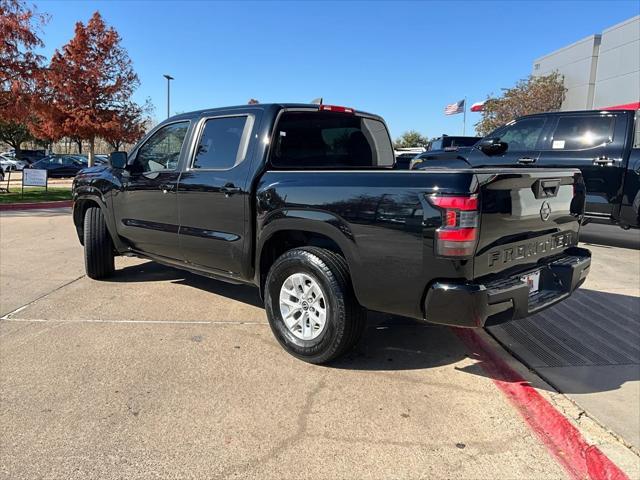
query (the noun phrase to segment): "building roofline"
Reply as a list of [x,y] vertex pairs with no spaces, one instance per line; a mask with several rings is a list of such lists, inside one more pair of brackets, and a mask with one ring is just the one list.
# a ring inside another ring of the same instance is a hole
[[632,17],[614,25],[603,30],[602,32],[603,34],[619,28],[629,23],[631,23],[640,20],[640,15],[635,15],[637,16]]
[[640,15],[637,15],[625,20],[605,29],[600,33],[593,34],[583,38],[568,45],[560,48],[544,55],[536,58],[533,61],[534,64],[539,62],[546,58],[557,54],[558,53],[571,48],[579,44],[592,39],[601,39],[603,34],[608,33],[614,30],[622,27],[628,24],[640,20]]
[[580,40],[574,42],[566,46],[560,48],[544,55],[534,59],[533,64],[537,63],[545,58],[553,56],[562,51],[567,50],[579,44],[593,39],[596,40],[601,40],[601,34],[592,34]]

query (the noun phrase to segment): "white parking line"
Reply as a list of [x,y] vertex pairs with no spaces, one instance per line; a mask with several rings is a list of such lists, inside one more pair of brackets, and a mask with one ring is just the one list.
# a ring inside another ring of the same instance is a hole
[[93,319],[71,320],[45,319],[6,318],[4,317],[0,318],[0,320],[10,322],[17,322],[28,323],[32,322],[39,323],[112,323],[141,324],[210,324],[214,325],[218,324],[255,325],[269,325],[265,322],[245,321],[182,321],[160,320],[107,320]]
[[0,316],[0,320],[7,320],[11,317],[16,314],[40,300],[79,280],[86,275],[82,275],[69,281],[59,286],[48,292],[43,294],[36,298],[26,304],[19,307],[1,317]]

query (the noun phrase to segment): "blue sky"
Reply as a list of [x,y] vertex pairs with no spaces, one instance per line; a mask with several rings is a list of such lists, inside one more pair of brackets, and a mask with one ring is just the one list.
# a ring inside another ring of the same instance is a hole
[[[307,102],[322,95],[327,103],[350,106],[384,116],[394,137],[411,128],[429,136],[462,133],[462,115],[445,117],[443,107],[466,96],[470,105],[530,74],[533,59],[640,13],[639,1],[439,2],[293,2],[221,2],[157,1],[36,1],[38,10],[52,15],[42,34],[47,57],[72,37],[76,20],[87,21],[95,10],[99,10],[107,22],[119,31],[142,83],[135,96],[141,101],[149,96],[156,107],[155,116],[162,120],[166,115],[166,80],[161,76],[167,72],[176,78],[172,85],[172,112],[246,103],[252,97],[264,102]],[[477,113],[467,113],[467,134],[480,117]]]

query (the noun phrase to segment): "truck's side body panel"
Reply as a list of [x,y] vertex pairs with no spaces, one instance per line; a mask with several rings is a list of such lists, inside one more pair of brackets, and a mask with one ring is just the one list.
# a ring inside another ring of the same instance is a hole
[[447,171],[433,172],[396,171],[268,171],[262,177],[257,189],[257,252],[272,234],[280,230],[307,229],[328,236],[340,246],[348,261],[356,296],[364,307],[422,319],[420,301],[429,280],[435,278],[472,279],[472,262],[465,260],[434,260],[433,232],[441,223],[441,214],[426,201],[425,195],[432,193],[457,193],[473,191],[475,179],[473,174]]
[[[137,172],[126,170],[115,170],[113,174],[115,178],[114,187],[110,192],[114,219],[118,235],[130,248],[153,255],[181,261],[178,243],[179,220],[176,188],[187,155],[186,142],[180,141],[174,146],[171,164],[166,164],[167,168],[146,172]],[[193,129],[193,118],[181,118],[160,124],[145,136],[129,155],[129,165],[133,163],[142,150],[147,148],[163,132],[173,131],[183,138],[188,138]]]
[[[186,163],[179,180],[177,192],[180,221],[179,242],[186,262],[195,267],[201,267],[216,270],[221,274],[243,280],[252,277],[252,272],[245,259],[251,256],[252,238],[251,207],[253,198],[252,185],[253,163],[259,143],[257,139],[262,117],[262,109],[249,107],[245,110],[221,110],[203,115],[198,119],[194,133],[189,145]],[[240,119],[246,122],[247,135],[241,147],[243,154],[234,165],[222,167],[196,168],[194,162],[206,124],[210,122],[223,121],[227,119]]]

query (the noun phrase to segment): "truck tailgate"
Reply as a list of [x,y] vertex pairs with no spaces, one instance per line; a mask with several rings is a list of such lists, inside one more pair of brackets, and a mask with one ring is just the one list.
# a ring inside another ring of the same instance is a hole
[[479,183],[480,217],[480,231],[474,259],[474,277],[478,278],[511,270],[515,272],[533,267],[543,259],[560,254],[568,248],[577,244],[581,218],[584,211],[584,187],[580,171],[571,169],[515,169],[475,169]]

